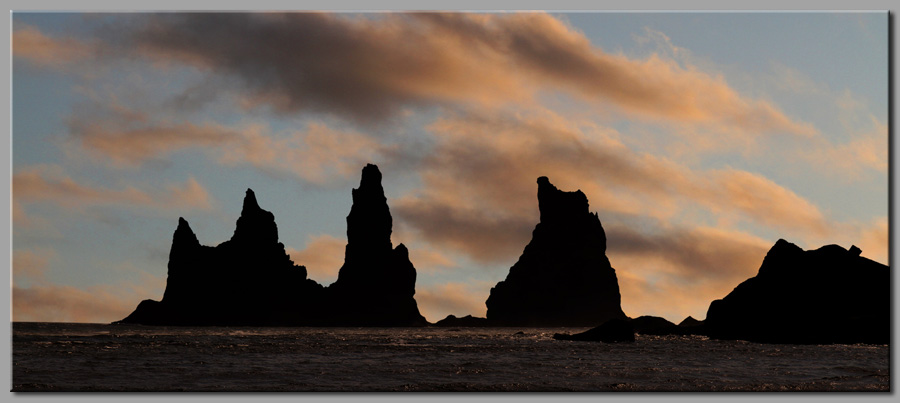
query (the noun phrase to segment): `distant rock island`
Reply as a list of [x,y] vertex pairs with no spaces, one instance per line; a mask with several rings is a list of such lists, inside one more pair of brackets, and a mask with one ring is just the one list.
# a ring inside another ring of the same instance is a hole
[[186,220],[180,217],[169,256],[167,286],[161,301],[147,300],[141,302],[133,313],[115,323],[155,325],[246,325],[415,326],[427,324],[414,299],[416,272],[403,245],[393,248],[390,239],[392,221],[381,183],[382,176],[377,166],[369,164],[363,170],[360,188],[352,190],[353,204],[348,218],[348,241],[344,264],[335,283],[326,288],[308,278],[306,268],[294,264],[279,241],[273,213],[260,208],[253,191],[247,190],[233,237],[215,247],[201,245]]
[[573,334],[557,333],[553,335],[553,338],[559,340],[584,341],[612,343],[625,342],[635,342],[635,329],[633,325],[633,321],[628,321],[620,319],[612,319],[596,327],[581,333]]
[[796,245],[781,239],[768,252],[757,275],[740,284],[724,298],[711,303],[703,325],[705,333],[713,339],[739,339],[757,342],[805,344],[855,343],[888,344],[890,340],[890,272],[887,266],[860,256],[861,250],[853,245],[849,251],[837,245],[827,245],[815,250],[805,251]]
[[606,235],[597,214],[589,211],[588,199],[582,191],[568,192],[558,190],[545,176],[537,179],[540,220],[534,230],[532,239],[517,262],[512,266],[506,279],[493,287],[487,300],[487,319],[493,324],[507,326],[596,326],[612,319],[628,319],[621,308],[621,298],[616,274],[605,254],[606,248]]

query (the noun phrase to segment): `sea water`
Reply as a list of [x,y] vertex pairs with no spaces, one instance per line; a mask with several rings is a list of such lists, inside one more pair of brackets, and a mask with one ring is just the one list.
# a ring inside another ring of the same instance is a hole
[[552,334],[580,332],[586,328],[350,328],[206,327],[160,327],[98,324],[14,323],[12,327],[12,383],[14,391],[589,391],[889,391],[890,358],[888,345],[786,345],[712,340],[698,336],[637,336],[635,342],[615,344],[553,340]]

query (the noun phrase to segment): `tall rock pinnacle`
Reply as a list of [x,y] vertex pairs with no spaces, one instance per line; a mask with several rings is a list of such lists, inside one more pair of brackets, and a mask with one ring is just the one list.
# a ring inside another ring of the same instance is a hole
[[517,262],[511,268],[507,278],[492,288],[487,302],[487,319],[497,324],[521,326],[596,326],[610,319],[627,319],[621,308],[621,300],[616,274],[605,255],[606,237],[598,216],[590,212],[587,198],[581,191],[565,192],[558,189],[544,176],[537,180],[540,221],[535,228],[532,239]]
[[407,248],[401,244],[393,248],[390,238],[392,230],[392,219],[381,182],[382,176],[376,165],[368,164],[362,171],[360,186],[352,190],[353,204],[347,219],[348,244],[345,250],[345,261],[339,272],[338,280],[327,288],[334,323],[338,325],[404,326],[423,325],[427,323],[419,312],[414,296],[415,290],[416,270],[409,260]]

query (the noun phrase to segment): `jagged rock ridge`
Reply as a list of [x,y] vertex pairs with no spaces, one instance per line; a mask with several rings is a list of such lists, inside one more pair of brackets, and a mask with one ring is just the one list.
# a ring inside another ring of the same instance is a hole
[[308,278],[305,267],[294,264],[286,253],[283,244],[278,241],[278,232],[273,213],[259,208],[254,192],[248,188],[244,199],[242,211],[232,238],[214,247],[201,245],[186,220],[181,217],[174,235],[169,257],[167,285],[162,301],[144,300],[134,312],[120,322],[159,325],[269,325],[292,324],[314,321],[316,314],[311,308],[311,302],[322,298],[322,286]]
[[756,276],[743,282],[724,298],[711,303],[704,323],[705,331],[710,337],[722,339],[739,339],[760,342],[814,344],[839,343],[862,343],[885,344],[890,343],[890,272],[887,266],[860,256],[861,250],[854,246],[847,250],[837,245],[828,245],[815,250],[805,251],[798,246],[781,239],[768,252]]
[[596,326],[612,319],[627,319],[621,308],[621,298],[616,275],[606,256],[606,236],[597,214],[589,212],[588,198],[581,191],[565,192],[558,189],[544,176],[537,179],[540,220],[534,230],[532,239],[517,262],[512,266],[507,277],[493,288],[487,301],[487,320],[499,325],[530,326]]
[[381,183],[382,176],[377,166],[369,164],[363,169],[360,187],[352,190],[353,204],[347,219],[348,242],[344,264],[335,283],[326,288],[307,278],[306,267],[295,265],[285,251],[284,245],[278,241],[278,232],[273,213],[261,209],[252,190],[247,190],[241,214],[232,238],[214,247],[201,245],[186,220],[180,217],[169,256],[167,285],[162,301],[144,300],[134,312],[118,323],[134,323],[156,325],[325,325],[348,326],[414,326],[427,324],[414,299],[416,272],[402,243],[395,248],[391,245],[392,220]]

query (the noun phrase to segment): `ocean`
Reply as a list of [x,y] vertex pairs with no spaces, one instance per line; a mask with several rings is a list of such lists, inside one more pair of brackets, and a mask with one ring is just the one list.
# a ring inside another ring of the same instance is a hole
[[890,391],[890,354],[888,345],[784,345],[712,340],[699,336],[637,336],[635,343],[615,344],[553,340],[552,334],[580,332],[587,328],[296,328],[270,327],[157,327],[126,325],[46,323],[12,323],[12,391],[400,391]]

